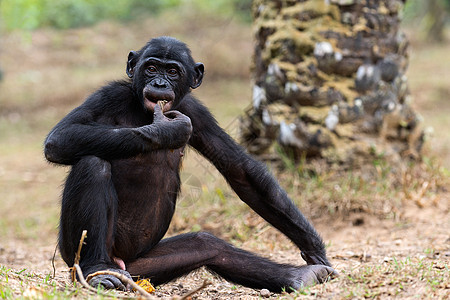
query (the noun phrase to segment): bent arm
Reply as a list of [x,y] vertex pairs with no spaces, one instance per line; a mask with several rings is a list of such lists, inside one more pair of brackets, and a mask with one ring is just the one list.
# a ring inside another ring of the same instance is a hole
[[191,118],[194,130],[189,144],[211,161],[226,179],[238,196],[267,221],[279,230],[294,242],[302,252],[303,258],[310,264],[321,264],[331,266],[327,259],[323,241],[313,227],[299,210],[262,163],[257,161],[250,156],[238,145],[219,127],[209,111],[194,99],[192,99],[192,105],[195,109],[189,109],[190,113],[186,112]]
[[[123,115],[130,110],[127,106],[123,109],[106,105],[95,106],[101,99],[92,98],[66,116],[50,133],[45,140],[45,157],[51,162],[72,165],[84,156],[93,155],[108,161],[114,159],[128,158],[136,155],[158,149],[176,149],[185,145],[190,137],[192,130],[191,122],[188,117],[176,111],[171,111],[164,114],[159,106],[154,109],[153,120],[147,116],[149,124],[139,127],[130,127],[115,125],[115,121],[128,117]],[[137,117],[133,116],[128,116],[132,120]]]
[[46,159],[54,163],[71,165],[77,162],[81,157],[89,155],[94,155],[106,160],[129,157],[133,156],[144,151],[144,143],[138,133],[132,128],[118,128],[114,126],[95,122],[92,113],[86,108],[82,106],[77,108],[68,115],[53,128],[47,137],[44,143],[44,151]]

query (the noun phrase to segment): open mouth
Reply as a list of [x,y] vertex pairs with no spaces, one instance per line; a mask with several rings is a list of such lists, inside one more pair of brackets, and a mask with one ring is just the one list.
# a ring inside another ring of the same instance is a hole
[[146,108],[150,110],[150,111],[154,111],[156,105],[158,105],[160,106],[163,113],[168,111],[172,108],[173,102],[171,99],[170,101],[164,100],[151,100],[147,98],[145,98],[145,104]]

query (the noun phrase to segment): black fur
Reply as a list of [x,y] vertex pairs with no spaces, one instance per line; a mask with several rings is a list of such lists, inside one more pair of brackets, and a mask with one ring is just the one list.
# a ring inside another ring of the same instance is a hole
[[[67,115],[49,134],[45,142],[45,156],[49,161],[59,164],[73,165],[63,192],[60,226],[59,245],[63,260],[72,267],[82,230],[88,230],[86,242],[82,249],[80,264],[85,275],[104,269],[119,270],[118,258],[123,260],[130,275],[149,276],[155,284],[164,283],[204,265],[230,281],[257,288],[267,288],[274,291],[323,281],[331,274],[335,274],[326,257],[323,242],[312,226],[300,212],[263,165],[248,155],[220,128],[208,109],[190,94],[190,89],[200,86],[205,68],[201,63],[195,63],[186,45],[172,38],[164,37],[152,40],[140,50],[129,54],[126,71],[131,80],[113,82],[94,93],[80,106]],[[236,248],[208,233],[187,234],[162,240],[171,220],[180,188],[179,168],[184,148],[188,145],[193,147],[213,163],[244,202],[293,241],[299,248],[308,265],[300,266],[278,264]],[[115,277],[99,275],[90,284],[101,284],[108,288],[124,288]],[[170,101],[163,114],[156,101],[162,98]]]

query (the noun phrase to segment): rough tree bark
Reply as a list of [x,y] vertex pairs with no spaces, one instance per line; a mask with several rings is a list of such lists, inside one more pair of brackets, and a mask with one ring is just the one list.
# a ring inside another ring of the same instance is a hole
[[408,40],[399,30],[399,13],[403,5],[401,0],[254,0],[253,7],[255,45],[253,65],[254,82],[252,107],[241,120],[241,140],[249,152],[268,160],[278,160],[282,152],[296,159],[313,157],[319,158],[330,164],[350,168],[372,162],[374,157],[381,155],[399,163],[405,156],[419,158],[424,136],[418,116],[411,107],[405,72],[408,60]]

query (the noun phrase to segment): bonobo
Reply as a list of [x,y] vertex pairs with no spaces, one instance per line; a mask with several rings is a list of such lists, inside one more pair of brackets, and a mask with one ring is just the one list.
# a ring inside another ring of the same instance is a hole
[[[275,292],[322,282],[336,273],[327,259],[322,239],[263,165],[251,157],[222,130],[206,107],[189,92],[202,84],[204,64],[195,63],[187,46],[174,38],[161,37],[150,40],[141,50],[129,52],[126,70],[129,80],[111,82],[90,95],[85,102],[63,118],[45,139],[45,156],[50,162],[72,166],[63,190],[60,222],[59,247],[63,260],[72,267],[82,231],[87,229],[88,235],[81,252],[80,266],[85,276],[100,270],[112,270],[126,275],[147,277],[157,286],[203,266],[232,282],[255,288],[266,288]],[[185,234],[163,239],[173,215],[180,188],[179,172],[184,150],[188,144],[212,162],[243,201],[297,245],[307,265],[301,266],[277,263],[237,248],[210,234],[202,232]],[[90,285],[121,289],[127,288],[118,278],[110,275],[99,275],[92,278]],[[162,99],[164,104],[157,105]]]

